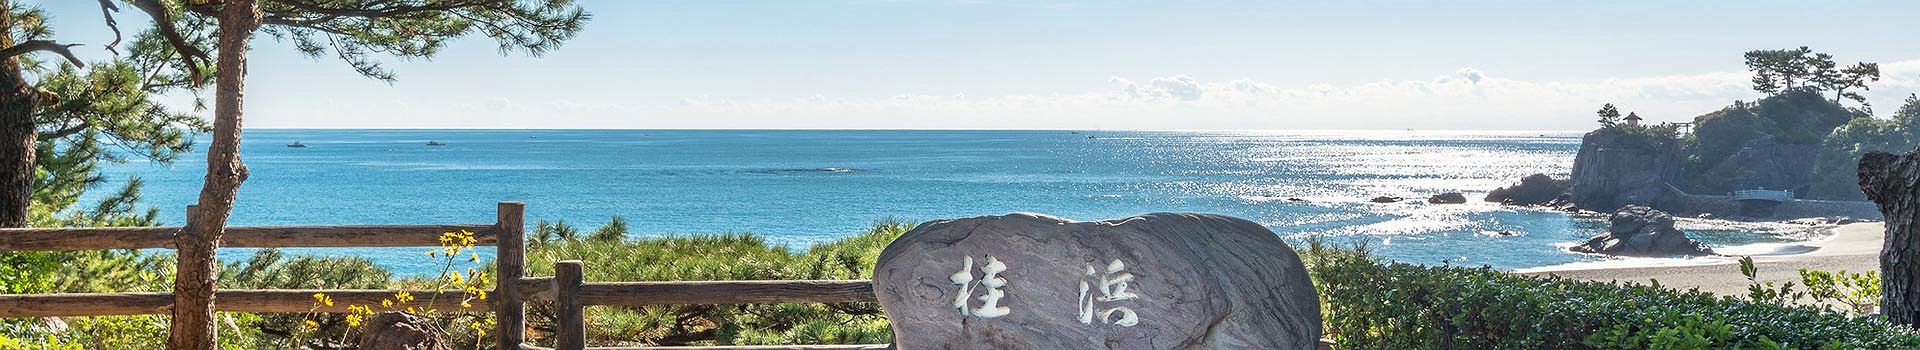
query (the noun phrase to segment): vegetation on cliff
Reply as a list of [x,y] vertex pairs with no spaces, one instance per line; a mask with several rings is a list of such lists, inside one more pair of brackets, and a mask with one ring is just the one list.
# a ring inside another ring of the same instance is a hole
[[1865,199],[1859,188],[1855,173],[1862,154],[1875,151],[1896,153],[1909,151],[1920,145],[1920,97],[1911,95],[1890,119],[1868,118],[1856,118],[1837,128],[1821,143],[1812,170],[1814,177],[1808,197],[1824,199],[1858,200]]
[[[1864,62],[1841,68],[1830,55],[1802,48],[1752,51],[1745,54],[1746,63],[1754,73],[1753,90],[1769,95],[1755,102],[1736,101],[1730,106],[1692,118],[1692,132],[1681,137],[1672,124],[1640,125],[1619,122],[1619,112],[1611,103],[1599,110],[1601,128],[1588,135],[1588,145],[1634,149],[1644,152],[1675,152],[1680,160],[1673,165],[1654,164],[1654,174],[1664,174],[1658,182],[1640,183],[1646,187],[1669,181],[1692,193],[1717,194],[1736,190],[1761,188],[1794,191],[1800,198],[1848,200],[1863,199],[1854,184],[1854,164],[1864,152],[1905,150],[1920,142],[1919,107],[1911,98],[1891,119],[1874,119],[1870,104],[1859,94],[1880,78],[1877,64]],[[1574,179],[1576,183],[1607,183],[1611,181],[1585,181]],[[1847,106],[1848,101],[1858,102],[1858,106]],[[1677,142],[1680,147],[1665,147]]]

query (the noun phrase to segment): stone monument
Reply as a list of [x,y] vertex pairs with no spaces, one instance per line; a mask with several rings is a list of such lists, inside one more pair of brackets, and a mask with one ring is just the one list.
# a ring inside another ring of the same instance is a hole
[[1113,220],[1082,223],[1033,213],[934,221],[920,225],[890,244],[879,257],[874,272],[874,289],[892,325],[897,349],[1314,349],[1321,334],[1321,317],[1316,293],[1304,266],[1291,247],[1265,227],[1245,220],[1218,215],[1160,213]]

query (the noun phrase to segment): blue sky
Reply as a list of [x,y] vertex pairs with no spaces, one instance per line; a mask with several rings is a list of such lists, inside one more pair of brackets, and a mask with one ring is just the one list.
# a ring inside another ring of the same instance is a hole
[[[1585,129],[1599,103],[1612,102],[1656,120],[1681,120],[1757,94],[1747,90],[1741,51],[1807,45],[1844,61],[1880,61],[1887,75],[1868,96],[1882,113],[1892,111],[1906,95],[1920,90],[1920,48],[1911,45],[1920,1],[1101,1],[989,0],[673,1],[581,0],[595,18],[575,40],[545,57],[501,56],[489,39],[461,40],[430,61],[387,60],[401,79],[392,85],[359,77],[337,59],[309,59],[264,35],[255,41],[247,98],[248,127],[379,128],[982,128],[1156,129]],[[78,53],[93,60],[108,57],[96,45],[110,40],[93,1],[42,0],[62,41],[93,44]],[[123,22],[135,22],[138,13],[122,13]]]

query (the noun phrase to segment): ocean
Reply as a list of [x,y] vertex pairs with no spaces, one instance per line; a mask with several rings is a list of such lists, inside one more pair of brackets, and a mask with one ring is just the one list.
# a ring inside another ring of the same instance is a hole
[[[527,202],[527,221],[563,221],[587,231],[617,215],[627,220],[634,238],[747,231],[796,250],[860,232],[878,220],[920,221],[1031,211],[1078,220],[1100,220],[1153,212],[1203,212],[1230,215],[1260,223],[1293,242],[1319,236],[1333,242],[1365,241],[1382,258],[1410,263],[1489,267],[1509,270],[1604,262],[1601,258],[1570,253],[1563,248],[1604,230],[1602,219],[1478,201],[1487,191],[1538,172],[1565,178],[1579,145],[1579,134],[1566,132],[1342,131],[1257,132],[820,130],[309,130],[267,129],[245,131],[242,153],[252,175],[241,188],[231,221],[233,225],[492,224],[496,201]],[[182,224],[185,206],[194,202],[204,174],[204,153],[198,151],[171,165],[136,162],[105,166],[104,175],[113,182],[94,190],[95,198],[132,176],[145,180],[142,205],[159,208],[165,225]],[[1789,242],[1817,238],[1821,232],[1800,227],[1688,221],[1683,227],[1695,238],[1719,247]],[[366,257],[402,276],[436,272],[419,254],[429,248],[288,249],[295,254]],[[1425,197],[1460,191],[1473,201],[1467,204],[1426,204]],[[251,254],[250,249],[224,249],[221,260],[238,261]],[[1376,196],[1406,197],[1401,203],[1369,203]]]

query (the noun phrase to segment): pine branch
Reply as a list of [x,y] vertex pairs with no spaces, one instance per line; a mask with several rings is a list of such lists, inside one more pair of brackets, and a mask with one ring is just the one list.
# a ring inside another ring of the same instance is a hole
[[48,40],[31,40],[0,50],[0,58],[7,58],[26,54],[32,52],[42,51],[60,54],[74,65],[84,67],[85,65],[81,60],[70,51],[70,47],[83,45],[81,44],[61,44]]
[[56,138],[61,138],[75,134],[85,130],[92,126],[91,121],[83,121],[81,123],[62,129],[44,133],[41,133],[38,137],[43,139]]
[[119,53],[115,47],[122,42],[122,34],[117,26],[117,22],[112,14],[120,10],[118,6],[113,4],[112,0],[99,0],[99,2],[106,25],[111,29],[114,34],[114,41],[106,45],[105,48],[117,56]]
[[202,64],[209,64],[213,61],[204,51],[188,42],[181,34],[173,23],[172,17],[164,5],[157,0],[134,0],[133,4],[152,18],[157,32],[161,34],[178,53],[191,77],[191,81],[197,86],[202,79],[203,74],[200,68]]

